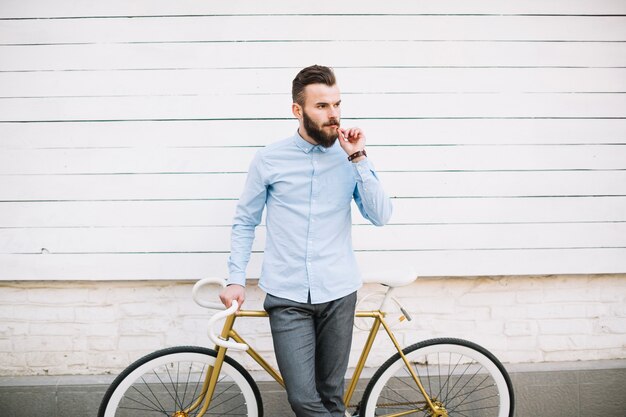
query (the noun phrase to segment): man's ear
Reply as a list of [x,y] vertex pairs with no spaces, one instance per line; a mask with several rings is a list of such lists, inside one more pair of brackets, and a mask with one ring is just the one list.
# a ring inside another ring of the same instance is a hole
[[299,119],[303,118],[302,117],[302,108],[299,104],[294,102],[293,104],[292,102],[292,112],[295,117]]

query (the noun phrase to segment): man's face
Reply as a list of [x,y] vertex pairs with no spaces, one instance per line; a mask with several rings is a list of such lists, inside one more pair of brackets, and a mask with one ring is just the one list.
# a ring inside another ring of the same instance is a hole
[[328,148],[333,145],[338,136],[337,129],[340,125],[340,96],[339,89],[336,85],[330,86],[323,84],[311,84],[305,87],[305,101],[302,111],[301,125],[308,136],[321,146]]

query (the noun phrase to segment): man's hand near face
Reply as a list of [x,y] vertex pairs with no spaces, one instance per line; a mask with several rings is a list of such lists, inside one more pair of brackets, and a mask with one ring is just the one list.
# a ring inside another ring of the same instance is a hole
[[[365,136],[361,129],[356,127],[347,129],[339,128],[337,130],[338,136],[338,140],[342,148],[346,153],[349,156],[360,150],[364,150],[366,141]],[[352,162],[358,162],[366,158],[365,156],[360,156],[352,160]]]

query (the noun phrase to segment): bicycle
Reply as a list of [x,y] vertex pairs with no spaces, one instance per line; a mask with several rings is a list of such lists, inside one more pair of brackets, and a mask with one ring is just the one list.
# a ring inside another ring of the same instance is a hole
[[[357,311],[354,317],[373,319],[369,334],[345,393],[344,401],[347,406],[346,416],[363,417],[383,416],[392,417],[408,416],[513,417],[514,407],[514,393],[509,375],[498,359],[485,348],[466,340],[451,338],[430,339],[402,348],[386,320],[386,306],[391,302],[397,303],[401,313],[399,320],[412,319],[399,301],[392,294],[395,289],[415,281],[414,275],[376,280],[386,288],[379,308],[369,311]],[[266,311],[250,310],[239,310],[235,301],[228,310],[220,303],[203,300],[199,294],[203,287],[214,284],[225,286],[224,280],[208,278],[197,282],[193,290],[193,298],[200,306],[221,311],[209,318],[209,337],[215,344],[215,348],[184,346],[161,349],[138,360],[125,369],[113,382],[105,394],[99,409],[98,417],[151,416],[186,417],[191,416],[221,416],[242,415],[252,417],[263,417],[263,407],[260,392],[252,377],[237,361],[226,355],[228,349],[244,350],[277,382],[284,387],[284,383],[278,371],[256,352],[233,327],[236,318],[267,318]],[[397,351],[375,373],[367,385],[360,402],[352,405],[351,400],[374,342],[382,326]],[[214,334],[213,325],[225,317],[225,321],[219,336]]]

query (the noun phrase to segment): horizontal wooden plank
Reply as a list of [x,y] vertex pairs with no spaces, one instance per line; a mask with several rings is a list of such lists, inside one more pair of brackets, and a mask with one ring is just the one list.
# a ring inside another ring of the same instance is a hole
[[[211,276],[219,276],[226,277],[226,265],[227,255],[217,254],[136,254],[128,255],[0,255],[0,280],[128,280],[190,279],[195,280]],[[254,260],[251,264],[251,270],[260,270],[260,258]]]
[[102,227],[183,226],[209,226],[230,225],[235,212],[236,200],[213,200],[211,201],[112,201],[78,202],[0,203],[0,227]]
[[486,170],[502,171],[515,170],[554,170],[587,169],[626,169],[626,146],[620,145],[576,145],[512,146],[413,146],[379,147],[373,149],[370,156],[380,171],[389,171]]
[[488,66],[556,67],[568,66],[583,67],[626,67],[626,50],[620,42],[536,42],[440,41],[418,42],[387,41],[375,42],[344,41],[340,42],[307,42],[306,47],[297,42],[183,43],[141,44],[124,44],[0,46],[0,71],[148,69],[195,68],[232,68],[267,67],[270,56],[272,67],[304,68],[314,62],[339,67],[418,66],[422,67],[445,66],[483,67]]
[[[150,227],[229,226],[232,222],[237,201],[232,200],[171,201],[112,201],[6,202],[0,203],[0,228],[59,227]],[[393,215],[389,224],[448,224],[497,223],[624,222],[626,218],[626,197],[576,197],[572,198],[560,198],[476,199],[468,198],[461,201],[446,199],[394,199],[393,204]],[[353,206],[353,223],[358,224],[368,224],[359,214]]]
[[[542,94],[492,94],[468,93],[464,94],[421,94],[417,96],[409,94],[384,94],[342,95],[342,114],[346,117],[373,118],[472,118],[476,117],[499,118],[541,117],[558,118],[623,118],[626,105],[626,94],[574,94],[564,93]],[[187,119],[287,118],[291,118],[291,96],[285,95],[240,95],[234,96],[208,95],[204,96],[104,97],[22,98],[0,99],[0,121],[107,120]]]
[[[360,252],[356,254],[361,271],[380,271],[386,265],[395,270],[401,265],[411,266],[420,276],[527,275],[605,273],[626,273],[626,249],[607,249],[500,250],[464,251]],[[0,280],[151,280],[171,279],[194,280],[211,276],[227,277],[226,254],[143,254],[121,255],[41,255],[0,255]],[[253,254],[248,270],[248,278],[260,277],[262,254]]]
[[363,251],[448,250],[514,249],[577,248],[594,248],[617,247],[626,248],[626,222],[624,223],[592,223],[544,224],[489,224],[467,225],[391,225],[383,227],[361,226],[353,228],[353,243],[355,250]]
[[517,197],[536,196],[550,197],[557,196],[626,195],[626,171],[590,171],[586,172],[565,171],[561,172],[503,172],[499,173],[471,172],[458,173],[454,172],[434,173],[381,173],[380,177],[389,195],[400,198],[439,197],[443,198],[458,197]]
[[[383,146],[371,148],[368,153],[378,171],[476,171],[553,170],[626,169],[626,145],[519,145],[501,146],[493,145],[477,146],[447,146],[435,145],[431,146]],[[179,148],[73,149],[5,150],[0,156],[0,174],[79,174],[120,173],[202,173],[247,172],[250,162],[259,148],[243,147],[239,148],[201,148],[193,149]]]
[[149,174],[145,175],[125,175],[31,176],[0,176],[0,201],[53,201],[128,200],[136,201],[147,200],[203,200],[238,199],[245,181],[245,174],[212,175],[208,174],[169,175]]
[[[138,121],[116,122],[72,122],[0,123],[0,149],[99,148],[176,148],[230,146],[263,146],[293,134],[297,128],[297,121],[293,120],[221,120],[199,121]],[[368,146],[456,144],[583,144],[626,143],[626,119],[430,119],[358,120],[343,118],[343,126],[360,126],[366,134]]]
[[[123,253],[222,252],[229,252],[229,245],[230,227],[214,227],[160,228],[149,227],[135,228],[54,228],[0,229],[0,253],[7,254],[27,254],[47,253],[56,254],[69,253],[78,254],[101,253]],[[257,229],[257,238],[253,247],[253,251],[263,251],[265,236],[265,227]]]
[[[298,69],[268,68],[264,69],[210,69],[111,71],[6,72],[0,73],[0,91],[3,97],[100,96],[124,96],[133,95],[156,96],[160,95],[253,94],[268,94],[287,93]],[[486,93],[503,92],[514,93],[533,92],[537,93],[556,92],[626,92],[626,68],[337,68],[335,72],[343,94],[384,93]]]
[[[394,269],[401,265],[411,266],[419,276],[469,276],[514,275],[571,274],[617,273],[626,272],[626,249],[552,249],[546,250],[438,251],[394,252],[361,252],[356,256],[364,276],[370,268],[375,271],[379,271],[387,265]],[[253,263],[251,270],[256,272]],[[260,272],[253,275],[260,276]]]
[[[500,197],[507,198],[530,197],[603,196],[626,196],[626,171],[573,171],[531,172],[502,172],[498,173],[484,172],[411,172],[407,173],[387,172],[378,174],[389,196],[397,198],[445,198]],[[220,175],[202,174],[168,175],[147,174],[143,175],[88,175],[28,176],[6,175],[0,177],[0,201],[79,201],[108,200],[195,200],[238,199],[245,180],[245,174],[224,174]]]
[[575,16],[449,16],[418,16],[405,14],[401,15],[316,16],[312,15],[290,16],[269,15],[225,16],[203,16],[168,18],[116,19],[112,18],[12,20],[0,21],[0,37],[2,44],[116,43],[137,42],[157,43],[162,42],[190,42],[209,41],[214,42],[279,41],[294,39],[299,41],[336,40],[491,40],[552,41],[626,41],[626,17],[607,16],[594,18]]
[[269,2],[260,2],[253,0],[233,0],[226,2],[199,2],[195,0],[179,0],[175,2],[167,0],[137,0],[130,2],[123,0],[111,0],[104,2],[93,0],[85,0],[78,2],[71,0],[56,0],[53,5],[49,1],[39,0],[25,2],[21,0],[3,0],[0,9],[0,18],[20,18],[104,16],[117,16],[121,17],[206,14],[211,15],[251,14],[382,14],[394,13],[399,14],[417,13],[428,14],[474,14],[478,13],[497,14],[542,14],[626,14],[626,7],[622,2],[611,0],[595,0],[591,2],[584,0],[555,1],[529,0],[522,2],[505,2],[497,0],[481,0],[469,2],[462,0],[440,0],[436,2],[391,0],[383,2],[355,0],[346,0],[339,2],[296,2],[285,0],[273,0]]
[[[530,249],[613,248],[618,247],[626,249],[626,222],[620,223],[517,224],[443,225],[390,225],[380,228],[369,226],[358,226],[353,228],[353,243],[355,251],[410,251],[439,250]],[[230,227],[177,227],[109,228],[54,228],[0,229],[0,254],[58,254],[139,253],[163,253],[230,252]],[[263,251],[265,244],[266,228],[257,228],[253,251]]]
[[258,148],[243,147],[241,148],[159,149],[76,149],[24,150],[5,150],[0,156],[0,174],[15,173],[33,174],[42,173],[163,173],[169,172],[192,173],[209,172],[213,173],[230,172],[247,172],[249,164]]

